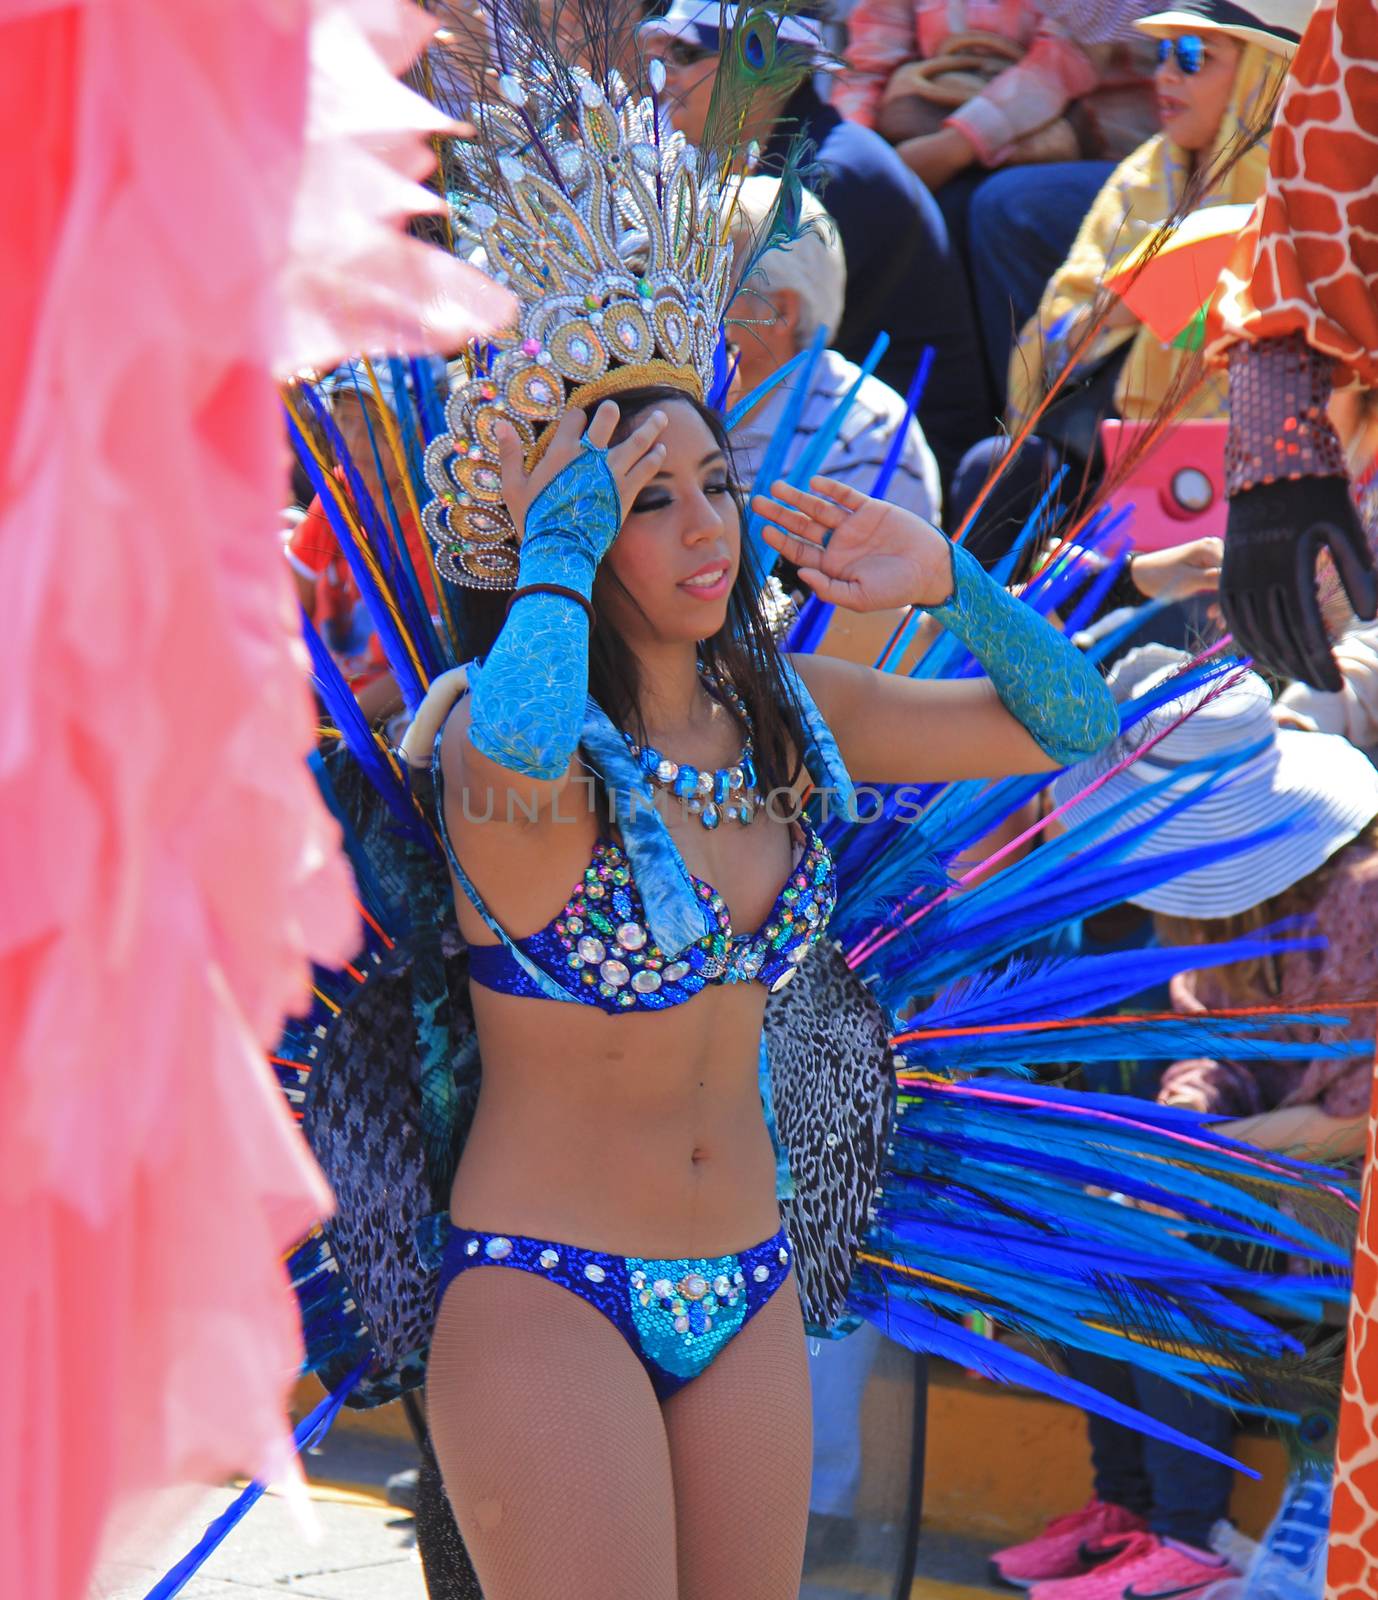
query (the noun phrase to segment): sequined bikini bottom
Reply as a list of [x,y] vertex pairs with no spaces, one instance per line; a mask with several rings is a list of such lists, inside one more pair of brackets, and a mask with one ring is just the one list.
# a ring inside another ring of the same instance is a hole
[[790,1274],[791,1248],[784,1232],[739,1254],[705,1258],[652,1259],[617,1256],[543,1240],[478,1232],[457,1227],[451,1230],[440,1269],[437,1306],[454,1278],[473,1268],[497,1266],[519,1269],[553,1282],[594,1306],[619,1330],[648,1373],[658,1399],[666,1399],[705,1370],[721,1350],[771,1298]]

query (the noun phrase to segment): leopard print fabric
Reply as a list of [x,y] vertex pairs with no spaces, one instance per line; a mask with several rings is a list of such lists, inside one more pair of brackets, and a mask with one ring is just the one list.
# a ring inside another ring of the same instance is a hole
[[840,950],[827,941],[813,950],[793,983],[769,999],[765,1025],[777,1127],[788,1154],[795,1194],[782,1202],[783,1221],[795,1250],[795,1271],[805,1319],[812,1332],[828,1333],[849,1319],[847,1301],[856,1250],[867,1227],[885,1153],[895,1098],[894,1064],[885,1014],[860,979],[848,968]]
[[[403,839],[390,812],[348,751],[339,746],[316,771],[329,804],[346,829],[346,846],[365,896],[381,907],[395,937],[387,951],[358,962],[363,981],[347,989],[341,1012],[320,1025],[309,1045],[301,1130],[336,1194],[336,1213],[322,1228],[336,1285],[333,1300],[353,1324],[364,1323],[363,1348],[373,1355],[373,1366],[345,1403],[358,1409],[388,1402],[422,1382],[434,1319],[439,1247],[448,1224],[449,1183],[479,1096],[480,1064],[468,988],[468,954],[454,917],[448,879],[439,860]],[[359,1338],[335,1349],[330,1318],[323,1319],[321,1356],[313,1350],[316,1304],[302,1302],[308,1363],[332,1391],[345,1381],[361,1357]]]
[[[417,1063],[417,1031],[409,961],[404,957],[395,970],[371,976],[325,1038],[308,1080],[302,1130],[336,1195],[337,1209],[324,1231],[354,1300],[367,1325],[376,1356],[374,1369],[348,1399],[357,1408],[383,1403],[421,1382],[434,1321],[438,1263],[426,1258],[419,1246],[418,1229],[446,1205],[447,1197],[437,1197],[427,1175]],[[460,1138],[471,1121],[479,1087],[477,1044],[467,1000],[467,956],[454,950],[445,962],[453,1004],[450,1026],[455,1078],[460,1100]],[[344,1379],[353,1354],[320,1368],[327,1388]]]

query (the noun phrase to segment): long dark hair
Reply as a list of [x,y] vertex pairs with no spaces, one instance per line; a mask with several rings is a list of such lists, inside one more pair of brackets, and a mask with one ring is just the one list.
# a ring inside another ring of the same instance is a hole
[[[805,742],[802,714],[760,602],[765,580],[744,536],[745,506],[734,476],[730,476],[732,498],[743,520],[741,557],[723,628],[699,645],[700,657],[710,677],[734,686],[751,718],[756,762],[763,791],[792,786],[798,775]],[[646,734],[639,699],[639,672],[636,654],[610,621],[606,598],[613,589],[632,601],[606,562],[599,569],[593,589],[595,621],[590,640],[590,694],[617,725],[639,739]],[[620,414],[614,443],[627,436],[648,409],[673,403],[689,404],[701,418],[731,466],[731,446],[720,416],[681,390],[668,386],[645,386],[616,396]],[[485,656],[502,627],[506,596],[468,590],[464,607],[466,653]]]

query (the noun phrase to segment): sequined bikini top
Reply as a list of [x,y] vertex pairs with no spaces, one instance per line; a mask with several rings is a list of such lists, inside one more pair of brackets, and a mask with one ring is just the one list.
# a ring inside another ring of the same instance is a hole
[[[620,839],[600,838],[588,867],[560,913],[542,930],[517,941],[495,919],[456,855],[446,822],[441,751],[443,728],[436,735],[432,766],[438,827],[453,875],[499,943],[470,947],[470,976],[476,983],[499,992],[595,1005],[611,1013],[664,1008],[687,1001],[709,984],[759,981],[772,989],[784,985],[826,929],[837,896],[831,856],[806,817],[799,820],[802,850],[764,923],[751,934],[734,934],[725,900],[712,886],[692,876],[653,802],[649,779],[606,714],[590,697],[580,738],[581,758],[600,779],[609,796],[638,797],[638,804],[614,808]],[[855,795],[834,738],[801,678],[786,659],[779,664],[800,711],[805,739],[802,755],[810,777],[841,815],[855,816]],[[471,687],[482,666],[469,664]]]
[[[710,884],[691,876],[694,891],[714,925],[713,931],[671,960],[660,950],[648,931],[645,912],[626,853],[610,838],[599,839],[590,864],[558,916],[538,932],[510,943],[571,999],[613,1012],[666,1008],[687,1001],[708,985],[758,981],[774,992],[787,984],[826,928],[835,902],[835,873],[828,849],[804,818],[802,851],[762,925],[751,934],[735,935],[724,898]],[[470,980],[498,992],[535,998],[550,992],[532,976],[505,941],[496,945],[470,946]]]

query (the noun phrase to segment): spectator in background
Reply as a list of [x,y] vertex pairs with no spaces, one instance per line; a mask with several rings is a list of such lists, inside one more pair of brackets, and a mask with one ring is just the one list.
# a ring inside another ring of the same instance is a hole
[[[1378,998],[1378,842],[1378,773],[1358,749],[1339,736],[1276,727],[1272,695],[1262,678],[1248,670],[1174,726],[1187,706],[1176,700],[1150,714],[1137,737],[1147,740],[1171,728],[1150,750],[1091,794],[1074,797],[1124,754],[1113,748],[1055,780],[1053,798],[1072,802],[1065,816],[1068,827],[1136,797],[1179,767],[1257,747],[1216,792],[1195,802],[1131,852],[1130,861],[1196,848],[1286,822],[1286,831],[1228,859],[1187,872],[1133,898],[1154,914],[1160,942],[1178,945],[1247,939],[1290,920],[1292,934],[1324,939],[1324,947],[1289,951],[1270,958],[1180,975],[1171,982],[1174,1009],[1186,1014],[1225,1007],[1316,1008]],[[1307,1144],[1339,1160],[1359,1152],[1373,1077],[1371,1050],[1348,1060],[1178,1063],[1164,1074],[1159,1100],[1226,1117],[1257,1119],[1257,1125],[1227,1131],[1272,1149]],[[1156,688],[1189,663],[1187,653],[1152,644],[1127,654],[1110,673],[1111,688],[1121,702]],[[1287,1025],[1277,1037],[1304,1042],[1354,1038],[1356,1026],[1373,1033],[1372,1012],[1339,1026]],[[1137,804],[1111,830],[1120,833],[1169,808],[1196,778],[1172,785]]]
[[806,1566],[841,1564],[854,1557],[858,1531],[857,1510],[862,1480],[862,1413],[865,1394],[885,1339],[875,1326],[864,1324],[844,1338],[810,1341],[809,1372],[813,1409],[814,1437]]
[[[969,212],[992,172],[1012,166],[1031,177],[1029,202],[1061,247],[1043,269],[1044,280],[1060,260],[1107,169],[1081,176],[1079,164],[1120,160],[1154,131],[1151,55],[1104,21],[1107,0],[1055,0],[1067,20],[1051,17],[1041,0],[860,0],[847,19],[849,42],[833,102],[843,114],[879,131],[936,196],[955,248],[974,271],[977,255],[969,231]],[[1063,169],[1048,186],[1047,205],[1039,192],[1038,169],[1049,162]],[[1114,12],[1126,10],[1126,0],[1108,0]]]
[[[933,198],[878,133],[846,121],[820,97],[811,74],[823,47],[816,23],[794,15],[779,21],[779,47],[799,54],[799,82],[793,90],[763,90],[748,111],[742,139],[756,138],[762,149],[758,172],[779,172],[792,139],[799,135],[811,145],[818,173],[810,181],[836,223],[848,267],[847,290],[835,345],[848,360],[864,361],[878,333],[887,332],[891,341],[875,375],[904,393],[927,347],[934,349],[934,366],[917,415],[936,457],[944,487],[966,449],[989,432],[995,413],[967,283]],[[645,54],[665,63],[667,109],[673,125],[692,142],[703,137],[719,61],[721,8],[716,0],[673,0],[667,15],[644,22],[639,34]],[[725,7],[727,25],[734,23],[737,7]]]
[[[1081,103],[1077,113],[1094,112],[1098,138],[1083,141],[1081,159],[1001,167],[987,174],[972,194],[968,218],[967,246],[977,317],[998,402],[1003,409],[1011,353],[1018,333],[1035,313],[1047,283],[1070,252],[1082,221],[1117,162],[1158,129],[1151,95],[1101,89]],[[1120,52],[1145,90],[1151,81],[1153,48],[1133,24],[1156,7],[1153,0],[1036,0],[1046,25],[1075,40],[1095,60]]]
[[[809,345],[821,328],[830,347],[842,314],[848,272],[835,225],[820,203],[806,192],[802,207],[803,232],[795,241],[765,252],[729,309],[728,322],[739,351],[738,375],[743,392],[753,389]],[[870,494],[898,429],[905,429],[900,454],[885,498],[936,523],[941,516],[938,468],[917,421],[907,417],[903,398],[873,375],[865,378],[835,440],[816,470]],[[781,471],[796,461],[861,374],[857,366],[831,347],[823,349],[808,380],[808,391]],[[733,432],[733,447],[738,476],[746,484],[752,480],[803,376],[783,381]],[[732,235],[740,259],[764,225],[777,199],[779,180],[760,176],[743,180],[732,214]]]
[[[1334,568],[1318,574],[1318,589],[1327,630],[1335,641],[1333,654],[1343,687],[1332,694],[1300,681],[1290,684],[1279,697],[1278,716],[1283,725],[1343,735],[1378,763],[1378,622],[1357,621]],[[1328,414],[1347,452],[1351,490],[1371,545],[1378,549],[1378,391],[1341,390],[1332,396]]]
[[[844,116],[881,132],[934,192],[974,164],[987,169],[1109,153],[1105,145],[1130,138],[1124,155],[1152,131],[1152,97],[1128,35],[1105,19],[1126,9],[1123,0],[875,0],[859,0],[847,16],[848,43],[833,99]],[[1103,129],[1088,111],[1077,118],[1078,105],[1104,87],[1126,92],[1127,106]],[[1137,139],[1126,131],[1138,125]]]
[[[1100,366],[1124,350],[1114,391],[1117,414],[1135,420],[1158,411],[1182,366],[1181,352],[1164,346],[1119,300],[1086,344],[1081,343],[1093,317],[1092,302],[1106,272],[1169,219],[1193,180],[1204,186],[1194,205],[1252,202],[1260,196],[1267,170],[1269,118],[1295,48],[1296,13],[1309,9],[1309,0],[1256,0],[1247,8],[1227,0],[1201,0],[1199,20],[1184,25],[1180,11],[1166,10],[1142,20],[1138,27],[1162,40],[1157,83],[1163,130],[1123,162],[1103,189],[1079,233],[1070,256],[1050,282],[1036,316],[1021,334],[1009,375],[1009,420],[1016,424],[1031,412],[1049,380],[1069,361],[1081,368]],[[1186,414],[1222,415],[1225,396],[1224,380],[1212,378]]]
[[[1149,419],[1168,403],[1191,360],[1189,352],[1162,344],[1121,300],[1101,297],[1101,285],[1109,269],[1166,223],[1193,187],[1193,205],[1251,202],[1261,194],[1267,171],[1269,119],[1311,0],[1185,0],[1195,20],[1184,24],[1181,9],[1151,14],[1136,26],[1161,42],[1157,86],[1163,129],[1114,170],[1081,227],[1070,254],[1048,285],[1035,316],[1024,329],[1010,363],[1006,423],[1013,434],[1043,400],[1053,380],[1070,368],[1067,379],[981,512],[971,534],[984,552],[1008,543],[1033,508],[1058,463],[1068,463],[1073,481],[1096,469],[1099,424],[1103,417]],[[983,441],[963,460],[953,486],[948,519],[957,525],[1007,446],[1003,438]],[[1223,417],[1226,400],[1224,377],[1207,378],[1181,413],[1197,417]]]
[[[1292,933],[1320,935],[1326,946],[1180,975],[1171,982],[1174,1009],[1188,1015],[1210,1008],[1269,1006],[1303,1009],[1378,998],[1378,943],[1373,936],[1378,886],[1378,772],[1340,738],[1274,729],[1268,685],[1250,671],[1175,727],[1184,705],[1172,701],[1150,714],[1135,738],[1163,737],[1138,760],[1086,795],[1087,784],[1109,773],[1124,753],[1119,745],[1070,770],[1053,783],[1054,801],[1069,802],[1068,826],[1144,795],[1113,827],[1120,833],[1171,807],[1200,775],[1147,797],[1149,788],[1188,764],[1255,746],[1257,752],[1208,797],[1200,798],[1132,851],[1131,861],[1223,841],[1288,821],[1288,829],[1229,859],[1195,869],[1134,897],[1134,903],[1152,912],[1161,943],[1194,944],[1257,937],[1263,929],[1293,918]],[[1196,1596],[1234,1571],[1209,1549],[1213,1526],[1228,1517],[1233,1470],[1095,1417],[1088,1417],[1096,1493],[1087,1507],[1054,1520],[1037,1539],[995,1553],[991,1564],[1002,1581],[1032,1590],[1032,1600],[1118,1600],[1123,1594]],[[1235,1062],[1198,1060],[1178,1062],[1163,1075],[1158,1101],[1228,1118],[1217,1126],[1226,1136],[1322,1162],[1358,1158],[1363,1148],[1372,1075],[1373,1012],[1366,1010],[1341,1027],[1288,1026],[1278,1033],[1299,1043],[1358,1038],[1359,1050],[1347,1059]],[[1230,1413],[1148,1374],[1078,1351],[1067,1362],[1072,1375],[1227,1453],[1234,1426]],[[1153,645],[1126,655],[1109,676],[1118,700],[1146,693],[1188,664],[1186,654]]]
[[1281,726],[1342,736],[1366,753],[1371,760],[1378,760],[1378,623],[1355,623],[1335,641],[1333,655],[1343,683],[1340,691],[1331,693],[1302,682],[1291,683],[1279,697],[1277,716]]

